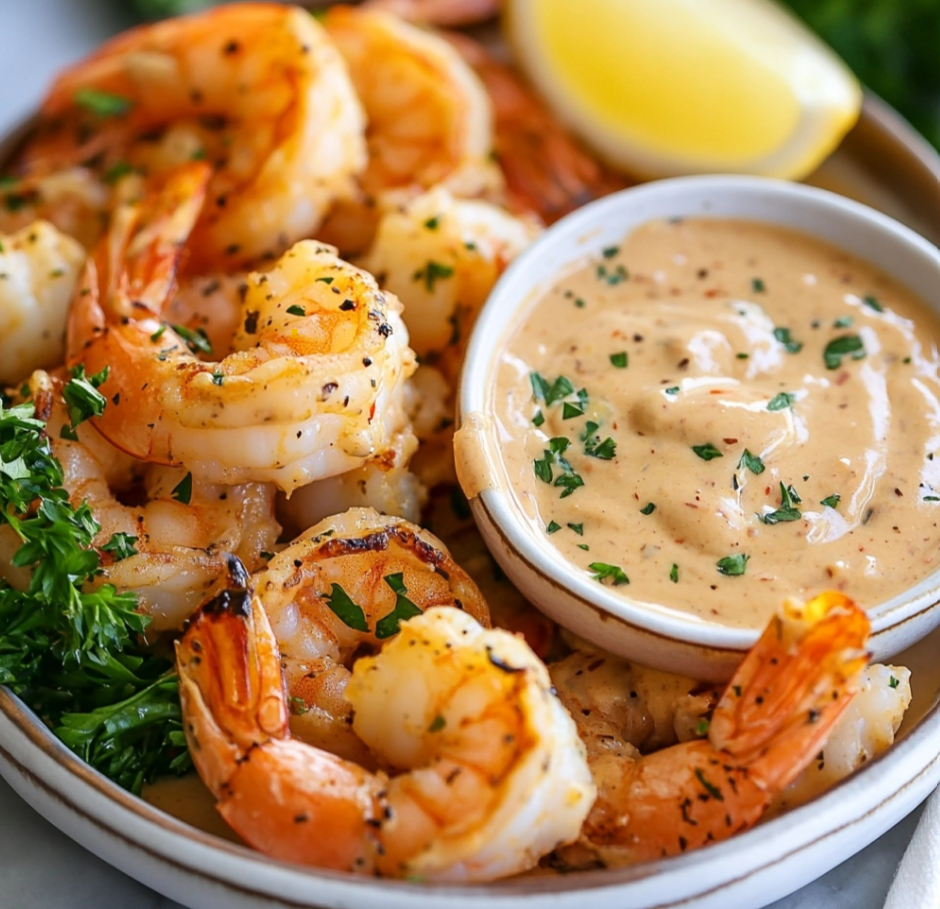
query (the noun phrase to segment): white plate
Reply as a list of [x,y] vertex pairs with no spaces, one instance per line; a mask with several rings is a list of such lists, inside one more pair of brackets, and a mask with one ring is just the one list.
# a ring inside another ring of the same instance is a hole
[[593,909],[663,909],[680,906],[684,909],[756,909],[803,886],[869,844],[913,809],[940,783],[940,672],[933,657],[940,645],[938,630],[897,659],[912,667],[916,694],[911,716],[919,721],[888,752],[817,800],[770,820],[733,839],[690,854],[613,871],[596,871],[565,875],[527,876],[477,887],[418,884],[305,869],[269,860],[246,848],[195,829],[123,791],[76,758],[12,695],[0,688],[0,774],[37,811],[92,852],[138,880],[194,909],[317,907],[372,909],[499,909],[580,909],[589,898]]
[[[428,909],[442,907],[567,909],[592,901],[592,909],[656,906],[689,909],[755,909],[806,884],[871,842],[914,808],[940,780],[940,708],[936,707],[940,684],[922,685],[921,671],[937,661],[927,652],[913,679],[923,721],[893,750],[823,798],[709,850],[619,872],[523,879],[474,888],[441,888],[356,878],[289,867],[197,830],[114,787],[75,758],[6,692],[0,688],[0,774],[39,813],[103,860],[158,891],[190,907],[340,907]],[[940,166],[934,153],[883,106],[869,101],[866,117],[815,182],[856,197],[915,227],[935,242],[940,242]],[[41,93],[41,84],[59,65],[82,54],[117,24],[116,5],[100,0],[32,0],[4,18],[0,105],[7,125],[27,112]],[[61,880],[57,845],[40,834],[27,833],[38,871],[31,878],[16,877],[6,855],[0,855],[0,901],[5,906],[48,908],[53,891],[64,906],[108,906],[118,877],[101,877],[94,898]],[[875,905],[861,889],[872,877],[860,875],[844,906]],[[787,906],[815,909],[817,901],[800,900]],[[19,880],[21,891],[4,890],[3,881]],[[934,635],[924,643],[937,650],[940,639]]]

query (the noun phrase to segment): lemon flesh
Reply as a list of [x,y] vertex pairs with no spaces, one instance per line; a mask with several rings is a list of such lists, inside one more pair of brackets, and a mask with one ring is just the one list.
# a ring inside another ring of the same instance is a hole
[[741,172],[796,179],[810,173],[835,147],[858,118],[862,89],[839,58],[795,19],[768,0],[546,0],[508,0],[507,28],[518,62],[557,115],[612,165],[649,177],[720,171]]

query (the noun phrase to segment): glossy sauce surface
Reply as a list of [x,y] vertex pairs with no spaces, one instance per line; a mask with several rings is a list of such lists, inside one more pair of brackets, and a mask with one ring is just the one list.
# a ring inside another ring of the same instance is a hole
[[731,625],[758,628],[787,594],[803,598],[834,586],[870,608],[889,599],[940,565],[940,395],[937,317],[905,288],[868,264],[819,240],[772,226],[740,221],[690,219],[647,223],[614,248],[563,273],[527,310],[506,337],[491,401],[510,484],[529,517],[569,561],[630,597]]

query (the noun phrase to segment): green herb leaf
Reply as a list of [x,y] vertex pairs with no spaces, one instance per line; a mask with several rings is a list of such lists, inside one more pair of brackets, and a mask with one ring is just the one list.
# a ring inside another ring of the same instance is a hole
[[122,532],[117,532],[112,534],[111,538],[101,548],[105,551],[110,552],[113,556],[115,561],[121,561],[138,553],[135,545],[139,538]]
[[567,526],[571,530],[578,535],[583,536],[583,523],[568,523]]
[[800,352],[804,346],[802,342],[797,341],[792,338],[790,329],[785,327],[776,327],[773,331],[775,339],[780,342],[789,353],[795,354]]
[[680,391],[680,386],[671,386],[664,390],[665,394],[670,395],[677,395]]
[[353,601],[341,585],[332,582],[331,587],[331,593],[325,597],[327,604],[333,613],[349,628],[364,632],[369,632],[368,624],[362,607]]
[[427,262],[425,268],[419,270],[414,273],[413,278],[416,281],[424,280],[425,286],[429,292],[433,292],[437,281],[449,278],[453,275],[454,271],[453,267],[432,260]]
[[833,322],[833,328],[843,328],[850,327],[853,323],[853,316],[847,315],[836,318]]
[[599,459],[610,460],[615,456],[616,450],[616,443],[610,436],[596,445],[592,446],[585,445],[585,454]]
[[440,217],[436,215],[429,218],[422,223],[424,227],[429,230],[435,230],[439,227],[440,221]]
[[618,254],[619,250],[619,246],[612,246],[606,248],[602,250],[602,254],[605,259],[613,258]]
[[579,474],[573,472],[566,473],[556,478],[554,482],[554,486],[564,488],[559,498],[565,498],[570,495],[578,488],[584,485],[583,480]]
[[437,715],[428,726],[428,733],[435,733],[444,729],[446,725],[446,719],[441,715]]
[[677,564],[672,564],[669,576],[672,583],[677,583],[679,579],[679,568]]
[[751,287],[753,292],[757,293],[761,293],[766,292],[766,287],[764,281],[760,278],[753,278],[751,282]]
[[301,305],[294,304],[286,308],[286,312],[291,315],[302,317],[306,317],[306,310]]
[[821,504],[827,507],[835,508],[838,504],[841,498],[840,494],[835,493],[828,496],[821,500],[820,504]]
[[649,502],[639,510],[643,515],[649,515],[653,513],[656,507],[653,502]]
[[601,562],[593,562],[588,567],[593,573],[593,578],[602,583],[609,580],[611,586],[617,586],[629,584],[629,579],[621,567]]
[[889,677],[889,687],[892,689],[896,689],[899,684],[899,680],[893,675]]
[[550,535],[556,532],[561,529],[561,525],[553,520],[546,525],[546,533]]
[[738,468],[745,468],[756,475],[763,473],[765,469],[765,465],[760,457],[753,454],[746,448],[738,463]]
[[212,349],[211,343],[204,329],[200,327],[194,330],[182,325],[172,325],[173,330],[183,339],[189,349],[194,353],[212,354]]
[[406,597],[407,589],[403,582],[403,572],[385,576],[384,581],[396,593],[396,604],[393,611],[378,621],[375,630],[375,636],[379,639],[385,639],[398,633],[401,622],[421,614],[422,610]]
[[562,418],[565,420],[584,415],[584,410],[576,403],[565,401],[563,404]]
[[746,565],[749,559],[749,555],[739,553],[722,558],[716,564],[718,572],[727,576],[740,576],[744,574],[746,569]]
[[708,461],[717,458],[723,457],[723,453],[710,443],[691,446],[694,453],[703,460]]
[[191,472],[187,472],[185,476],[174,488],[171,493],[172,498],[180,502],[185,505],[189,505],[192,497],[193,478]]
[[862,298],[862,303],[878,313],[885,311],[884,308],[877,298],[870,295],[868,295]]
[[544,414],[540,408],[533,417],[531,421],[534,426],[539,427],[543,425],[545,421]]
[[862,359],[866,354],[861,336],[856,335],[844,335],[830,341],[826,346],[823,353],[824,361],[827,368],[831,370],[840,367],[844,356],[851,355],[852,359]]
[[767,404],[767,411],[778,411],[790,408],[795,400],[795,395],[785,392],[780,392],[773,397]]
[[77,426],[94,416],[101,416],[107,403],[105,398],[97,389],[106,381],[109,371],[108,366],[93,376],[86,376],[84,364],[79,364],[71,370],[71,378],[63,390],[63,398],[68,407],[70,428],[73,432]]
[[615,368],[622,369],[628,367],[628,354],[624,350],[610,355],[609,358],[610,362]]
[[758,516],[761,522],[767,525],[771,525],[799,520],[802,516],[800,510],[794,506],[802,501],[793,486],[785,486],[781,481],[779,485],[781,498],[781,508],[767,514]]
[[83,108],[98,117],[105,118],[120,116],[129,112],[133,105],[129,99],[120,95],[92,88],[81,88],[76,91],[74,97],[76,105]]

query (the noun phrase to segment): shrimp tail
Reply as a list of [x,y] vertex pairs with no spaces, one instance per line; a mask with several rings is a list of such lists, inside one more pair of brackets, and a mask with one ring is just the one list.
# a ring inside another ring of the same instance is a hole
[[581,836],[606,866],[677,854],[729,837],[756,824],[775,796],[811,762],[853,695],[868,655],[864,650],[869,627],[867,615],[846,596],[828,591],[802,605],[788,601],[770,624],[734,675],[711,719],[708,738],[691,741],[630,760],[627,765],[601,755],[593,764],[595,778],[600,780],[598,796]]
[[375,859],[374,830],[382,813],[380,790],[382,780],[327,752],[306,748],[289,737],[287,704],[282,679],[278,647],[265,612],[241,571],[230,570],[230,584],[193,614],[177,647],[181,705],[186,721],[186,736],[196,769],[215,795],[220,814],[252,847],[285,860],[348,870],[370,870]]
[[[184,715],[188,716],[187,736],[196,768],[204,780],[224,781],[232,775],[242,753],[259,742],[259,729],[263,739],[284,739],[288,734],[288,712],[285,705],[277,646],[263,610],[253,603],[253,592],[248,583],[247,571],[233,555],[229,560],[229,578],[224,588],[200,607],[187,623],[186,632],[176,646],[180,677],[180,694]],[[255,633],[255,624],[260,624],[268,633]],[[212,788],[217,798],[221,795],[221,786]]]
[[711,744],[749,766],[752,775],[774,792],[786,787],[799,775],[807,761],[793,760],[793,755],[815,755],[856,691],[859,678],[871,655],[864,649],[870,625],[867,615],[845,595],[829,590],[803,604],[787,601],[741,664],[713,714],[709,732]]

